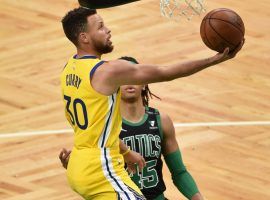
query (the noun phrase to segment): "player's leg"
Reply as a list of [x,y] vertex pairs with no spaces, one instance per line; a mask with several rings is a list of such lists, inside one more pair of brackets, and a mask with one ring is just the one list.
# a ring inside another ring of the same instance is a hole
[[123,199],[137,200],[144,199],[139,189],[133,182],[128,175],[124,168],[124,163],[123,158],[121,154],[119,154],[119,149],[114,150],[106,149],[91,148],[82,150],[73,149],[71,154],[67,171],[68,179],[71,186],[73,190],[80,194],[84,199],[100,199],[105,196],[109,198],[103,198],[112,200]]
[[136,184],[133,182],[124,168],[124,161],[122,155],[120,154],[118,149],[115,150],[111,149],[104,149],[103,152],[103,171],[106,178],[111,184],[114,189],[121,199],[133,199],[138,200],[145,199]]
[[105,179],[100,160],[101,153],[98,148],[80,149],[73,148],[72,153],[71,153],[67,170],[67,175],[68,181],[72,189],[79,194],[85,199],[91,199],[91,197],[97,195],[95,194],[100,194],[108,192],[112,192],[114,191],[108,181]]

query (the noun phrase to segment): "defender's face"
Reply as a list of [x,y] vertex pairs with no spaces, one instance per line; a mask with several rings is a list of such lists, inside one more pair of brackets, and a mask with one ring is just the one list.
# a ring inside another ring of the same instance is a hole
[[95,50],[100,53],[103,54],[107,53],[112,52],[113,48],[113,46],[111,40],[110,41],[111,36],[111,32],[104,24],[103,20],[99,15],[95,14],[88,17],[88,30],[89,41],[94,49]]
[[123,101],[130,102],[134,102],[142,99],[141,94],[143,87],[142,85],[124,85],[120,87],[121,91],[121,98]]

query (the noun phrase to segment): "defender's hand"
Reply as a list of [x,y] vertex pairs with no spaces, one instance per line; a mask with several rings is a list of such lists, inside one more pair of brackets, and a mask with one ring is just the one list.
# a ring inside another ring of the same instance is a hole
[[138,153],[134,151],[131,151],[129,152],[125,155],[123,156],[126,164],[127,164],[127,168],[129,173],[135,173],[136,171],[136,165],[140,166],[139,167],[139,171],[142,171],[143,167],[145,167],[146,164],[144,158]]
[[59,156],[60,162],[61,160],[62,165],[66,170],[67,168],[70,156],[71,150],[67,150],[64,148],[63,148],[60,153]]
[[192,196],[191,200],[203,200],[203,197],[200,193],[196,193],[196,194]]

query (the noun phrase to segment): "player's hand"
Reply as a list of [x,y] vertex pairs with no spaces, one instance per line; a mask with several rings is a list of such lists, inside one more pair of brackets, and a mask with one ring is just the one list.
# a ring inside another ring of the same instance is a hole
[[129,173],[135,173],[136,171],[136,167],[138,164],[139,170],[139,171],[143,171],[142,170],[145,166],[146,164],[144,159],[140,154],[136,152],[131,150],[130,152],[123,156],[126,164],[127,164],[127,169]]
[[71,150],[66,150],[64,147],[60,152],[59,154],[59,158],[61,162],[63,167],[66,169],[67,169],[68,164],[70,156]]
[[196,193],[196,194],[192,196],[191,200],[203,200],[203,198],[201,194],[200,193]]
[[241,50],[245,42],[245,38],[243,38],[243,39],[239,45],[235,48],[236,49],[231,52],[228,53],[230,54],[228,54],[230,58],[231,58],[235,57],[237,53]]
[[241,43],[232,51],[230,53],[230,49],[228,48],[229,47],[225,48],[224,52],[216,54],[214,57],[215,62],[216,62],[215,64],[223,62],[229,59],[231,59],[235,57],[237,53],[241,50],[245,42],[245,39],[243,39]]

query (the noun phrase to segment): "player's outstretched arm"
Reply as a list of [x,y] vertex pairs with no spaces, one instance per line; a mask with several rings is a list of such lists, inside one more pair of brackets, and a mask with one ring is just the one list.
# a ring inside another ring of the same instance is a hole
[[108,96],[118,90],[121,85],[142,85],[156,82],[169,81],[174,79],[191,75],[200,71],[206,68],[220,63],[233,58],[242,47],[244,43],[244,40],[233,52],[229,52],[228,48],[225,49],[223,53],[219,53],[214,56],[204,59],[189,61],[167,66],[162,66],[142,64],[136,64],[126,61],[122,60],[118,60],[106,62],[96,69],[95,73],[91,81],[93,87],[99,92]]
[[175,135],[175,130],[172,121],[168,115],[161,114],[161,124],[163,132],[162,149],[162,153],[165,159],[167,165],[171,173],[174,184],[183,195],[192,200],[203,200],[203,198],[201,194],[200,194],[196,184],[193,178],[186,169],[183,163],[181,155]]

